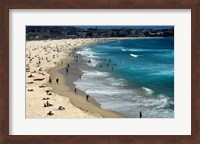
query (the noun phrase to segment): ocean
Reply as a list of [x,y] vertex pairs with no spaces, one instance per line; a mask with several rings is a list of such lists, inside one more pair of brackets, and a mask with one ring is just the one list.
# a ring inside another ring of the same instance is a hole
[[138,118],[140,110],[142,113],[142,117],[147,118],[174,118],[174,38],[155,38],[147,39],[137,39],[115,40],[116,41],[98,43],[86,47],[76,52],[82,60],[85,63],[77,66],[83,73],[82,78],[74,82],[75,86],[95,99],[101,106],[104,109],[116,111],[130,118]]

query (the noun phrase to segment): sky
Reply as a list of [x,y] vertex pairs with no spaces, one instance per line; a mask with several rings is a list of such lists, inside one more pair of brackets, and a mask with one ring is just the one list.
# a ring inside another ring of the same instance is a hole
[[125,28],[140,29],[169,29],[174,27],[175,26],[77,26],[75,27],[84,28],[96,28],[97,27],[99,30],[100,28],[107,29],[114,29]]

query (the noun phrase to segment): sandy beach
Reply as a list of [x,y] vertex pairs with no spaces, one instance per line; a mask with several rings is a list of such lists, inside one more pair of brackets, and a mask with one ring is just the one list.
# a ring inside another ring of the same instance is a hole
[[[123,118],[124,116],[116,112],[106,110],[102,109],[98,103],[94,99],[90,97],[88,102],[86,99],[86,94],[78,89],[75,95],[73,81],[79,78],[80,72],[75,68],[70,69],[69,75],[67,77],[60,73],[59,70],[64,69],[71,60],[73,60],[72,52],[74,49],[84,47],[84,46],[99,42],[106,41],[114,40],[115,39],[111,38],[106,39],[73,39],[53,40],[31,41],[26,41],[26,118]],[[59,79],[58,83],[57,84],[56,79]],[[48,82],[50,78],[52,82]]]

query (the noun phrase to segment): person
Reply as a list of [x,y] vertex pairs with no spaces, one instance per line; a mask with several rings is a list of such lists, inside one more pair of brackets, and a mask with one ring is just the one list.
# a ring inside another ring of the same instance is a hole
[[58,84],[59,81],[58,77],[56,80],[57,84]]
[[30,77],[28,78],[34,77],[31,73],[28,77]]
[[45,107],[53,106],[53,104],[50,104],[47,100],[46,105],[43,106]]
[[47,95],[52,95],[52,93],[50,92],[48,92]]
[[40,84],[39,88],[43,88],[47,86],[41,85]]
[[54,115],[54,112],[53,114],[51,110],[49,113],[46,114],[50,116],[53,115]]
[[79,77],[81,80],[81,75]]
[[52,80],[50,76],[49,77],[49,82],[51,85],[52,81]]
[[60,110],[64,110],[65,108],[61,106],[60,105],[58,109]]
[[[51,98],[46,97],[48,98],[43,98],[43,100],[49,100]],[[45,105],[45,104],[44,103],[44,105]]]
[[68,73],[68,67],[66,67],[66,73]]
[[46,90],[47,95],[50,91],[51,90]]
[[77,89],[75,88],[74,92],[75,90],[75,94],[77,94]]
[[86,99],[88,103],[89,101],[88,98],[89,100],[89,95],[86,95]]
[[139,117],[142,118],[142,112],[140,110]]

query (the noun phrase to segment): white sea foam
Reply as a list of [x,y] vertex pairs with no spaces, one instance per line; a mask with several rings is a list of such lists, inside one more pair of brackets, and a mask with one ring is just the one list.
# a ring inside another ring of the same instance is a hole
[[162,70],[164,71],[159,71],[149,74],[152,75],[156,75],[169,76],[174,76],[174,70],[170,70],[166,71],[168,70]]
[[170,102],[166,97],[161,99],[153,98],[155,99],[150,99],[139,96],[127,96],[127,99],[123,99],[126,97],[123,95],[125,97],[121,98],[117,97],[117,96],[111,99],[107,100],[107,102],[104,102],[102,99],[102,107],[106,109],[114,110],[122,113],[129,117],[138,117],[139,115],[139,111],[142,111],[143,115],[143,117],[152,118],[173,118],[174,116],[174,111],[170,109],[165,108],[168,107]]
[[[173,103],[169,98],[164,95],[159,95],[158,97],[152,98],[142,96],[137,94],[137,92],[133,89],[127,89],[122,85],[126,82],[122,79],[117,79],[113,77],[111,77],[110,73],[106,72],[103,72],[95,70],[90,71],[84,70],[84,73],[81,79],[82,80],[78,80],[74,83],[78,89],[80,89],[84,91],[92,97],[96,99],[98,103],[100,103],[101,107],[105,109],[112,110],[122,113],[127,116],[130,117],[138,117],[138,112],[142,110],[143,116],[143,117],[162,118],[166,117],[169,118],[174,116],[174,111],[166,108],[172,104]],[[154,92],[150,89],[145,87],[142,88],[149,94],[151,94]]]
[[135,52],[143,52],[144,51],[149,52],[153,51],[154,52],[166,52],[170,51],[169,52],[174,50],[166,49],[146,49],[138,48],[134,48],[132,49],[125,49],[126,51]]
[[137,58],[139,56],[135,54],[130,54],[130,56]]
[[[86,93],[90,94],[105,95],[120,95],[118,94],[122,95],[123,93],[123,95],[128,93],[126,92],[130,92],[128,90],[116,89],[115,89],[111,87],[110,88],[103,86],[105,87],[103,87],[100,89],[98,90],[87,90]],[[103,90],[102,88],[104,88]]]
[[147,92],[147,94],[153,94],[154,92],[154,91],[148,88],[144,87],[141,88]]
[[91,50],[90,48],[86,48],[81,50],[76,52],[76,54],[81,54],[79,55],[84,56],[90,58],[98,58],[98,54],[92,51]]
[[163,97],[165,98],[160,99],[160,103],[156,108],[158,109],[168,107],[170,105],[170,101],[168,97]]
[[128,85],[123,82],[114,82],[110,84],[113,86],[125,86]]
[[[98,54],[92,51],[91,52],[91,48],[86,48],[84,49],[83,49],[79,51],[76,52],[76,54],[80,54],[85,62],[86,60],[87,62],[87,64],[89,67],[93,67],[97,66],[100,62],[95,59],[99,57]],[[87,61],[89,61],[90,59],[90,62]]]
[[87,76],[95,77],[93,76],[98,77],[98,76],[101,77],[105,77],[109,76],[109,73],[107,72],[102,72],[95,70],[93,71],[83,71],[84,74],[82,75],[89,77]]
[[125,49],[121,49],[123,51],[127,51]]

